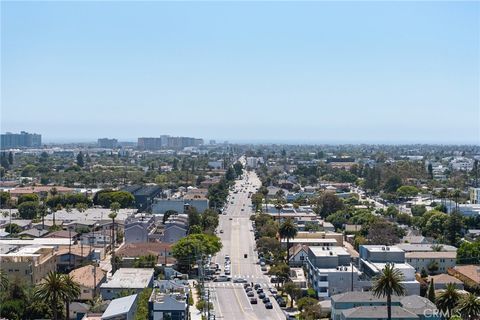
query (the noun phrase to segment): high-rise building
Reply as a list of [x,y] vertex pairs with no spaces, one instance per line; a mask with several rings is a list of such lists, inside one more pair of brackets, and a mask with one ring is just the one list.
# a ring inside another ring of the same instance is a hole
[[97,144],[99,148],[113,149],[117,147],[118,145],[118,141],[117,139],[101,138],[97,140]]
[[1,134],[0,149],[18,148],[30,148],[41,147],[41,134],[32,134],[22,131],[18,134],[8,132],[4,134]]

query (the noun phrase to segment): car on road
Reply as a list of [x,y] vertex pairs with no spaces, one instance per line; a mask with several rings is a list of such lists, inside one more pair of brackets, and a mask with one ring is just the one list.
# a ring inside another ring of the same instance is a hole
[[250,301],[251,304],[257,304],[258,303],[257,298],[251,298]]
[[269,302],[265,304],[266,309],[273,309],[273,307],[272,303]]
[[276,300],[279,305],[281,308],[285,308],[286,306],[286,301],[281,297]]
[[257,283],[257,284],[254,285],[254,289],[257,290],[257,289],[261,288],[261,285]]
[[273,294],[274,295],[278,293],[278,291],[274,288],[269,288],[269,292]]
[[217,282],[227,282],[231,280],[231,278],[225,275],[221,275],[217,277],[212,281]]
[[258,297],[261,299],[262,299],[266,297],[265,293],[261,292],[260,293],[256,292],[258,293]]
[[267,271],[267,267],[266,266],[262,266],[261,268],[261,272],[262,270],[263,272]]
[[229,255],[225,255],[225,260],[228,260],[226,261],[230,260],[230,256]]
[[235,283],[247,283],[247,280],[243,278],[236,278],[232,281]]
[[230,269],[225,269],[224,271],[225,275],[230,275],[231,273]]
[[250,287],[246,287],[245,290],[247,292],[253,292],[253,289]]
[[279,283],[279,281],[277,277],[273,276],[272,278],[271,276],[270,282],[273,283]]
[[224,234],[224,232],[222,228],[219,232],[222,234],[223,232]]
[[251,290],[250,285],[250,283],[246,283],[243,285],[244,289],[250,288]]
[[247,294],[248,297],[254,297],[254,292],[252,291],[248,291]]
[[260,263],[260,267],[261,265],[262,267],[266,265],[267,264],[263,261],[261,261]]
[[269,303],[270,302],[270,298],[268,297],[266,297],[262,299],[262,302],[265,303]]
[[229,220],[233,220],[232,216],[231,218],[230,216]]

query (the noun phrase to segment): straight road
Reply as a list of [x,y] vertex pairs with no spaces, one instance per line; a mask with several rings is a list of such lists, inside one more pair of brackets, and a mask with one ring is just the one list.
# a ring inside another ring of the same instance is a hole
[[[216,319],[239,320],[284,320],[285,316],[273,297],[268,291],[268,287],[273,287],[268,278],[260,269],[255,248],[255,242],[252,230],[252,223],[249,218],[252,213],[251,202],[248,196],[249,192],[254,193],[256,188],[260,187],[261,183],[255,173],[248,173],[244,171],[243,179],[235,181],[235,189],[239,193],[230,192],[226,214],[220,216],[218,231],[223,230],[219,235],[222,240],[223,248],[212,260],[220,264],[223,274],[225,257],[229,254],[231,262],[231,278],[245,278],[248,282],[259,283],[273,304],[273,309],[267,309],[255,292],[258,303],[252,305],[243,288],[243,284],[239,284],[231,282],[211,282],[205,285],[212,288],[212,294]],[[247,258],[243,257],[247,253]]]

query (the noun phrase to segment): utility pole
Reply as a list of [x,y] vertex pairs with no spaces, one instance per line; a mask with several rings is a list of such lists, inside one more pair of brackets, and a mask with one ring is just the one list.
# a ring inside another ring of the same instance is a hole
[[210,291],[211,290],[207,289],[207,320],[210,320],[210,304],[209,306],[210,302]]

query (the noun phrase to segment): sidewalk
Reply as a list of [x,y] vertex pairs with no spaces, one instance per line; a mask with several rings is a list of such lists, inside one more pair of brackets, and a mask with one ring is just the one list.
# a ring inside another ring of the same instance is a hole
[[198,300],[198,297],[197,297],[195,285],[198,282],[195,280],[188,280],[189,284],[189,285],[193,299],[194,304],[192,305],[194,306],[189,306],[190,319],[193,320],[200,320],[202,319],[201,312],[196,308],[196,304]]

